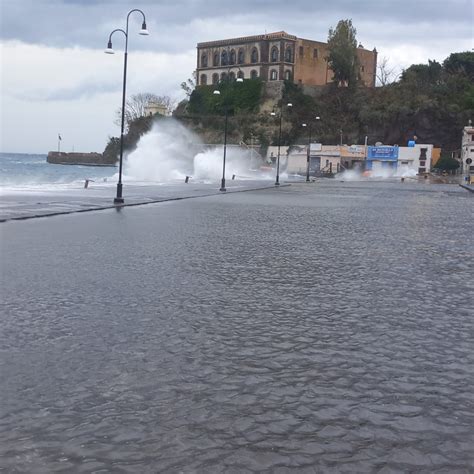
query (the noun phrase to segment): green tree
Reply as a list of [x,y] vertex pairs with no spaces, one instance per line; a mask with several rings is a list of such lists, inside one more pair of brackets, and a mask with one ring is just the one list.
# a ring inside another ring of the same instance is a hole
[[451,74],[457,74],[465,76],[472,81],[474,81],[474,52],[461,52],[459,53],[453,53],[443,62],[443,66],[446,71]]
[[335,29],[330,28],[328,38],[328,57],[327,55],[328,64],[334,74],[333,80],[339,85],[343,85],[352,86],[358,81],[358,72],[359,66],[357,54],[357,49],[356,30],[352,24],[352,20],[348,19],[339,21]]

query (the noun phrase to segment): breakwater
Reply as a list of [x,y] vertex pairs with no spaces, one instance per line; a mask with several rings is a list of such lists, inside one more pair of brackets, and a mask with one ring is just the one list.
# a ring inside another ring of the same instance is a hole
[[97,166],[115,166],[116,160],[110,157],[104,157],[104,155],[100,153],[89,153],[73,152],[69,153],[65,152],[49,151],[47,157],[47,162],[54,164],[74,165]]

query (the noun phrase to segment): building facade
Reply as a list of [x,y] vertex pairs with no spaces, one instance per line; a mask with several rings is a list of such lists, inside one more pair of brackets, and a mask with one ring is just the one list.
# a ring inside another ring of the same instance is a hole
[[[274,33],[215,41],[198,43],[197,48],[197,85],[204,85],[217,84],[221,79],[240,77],[245,79],[254,78],[261,78],[264,82],[290,80],[298,84],[313,86],[323,85],[332,82],[333,74],[327,63],[328,47],[327,43],[303,39],[282,31]],[[357,50],[360,68],[360,78],[367,87],[375,87],[377,61],[377,50],[371,51],[364,49],[361,44]]]
[[461,157],[461,172],[465,174],[474,174],[474,128],[471,124],[468,126],[464,127],[463,132],[462,140]]

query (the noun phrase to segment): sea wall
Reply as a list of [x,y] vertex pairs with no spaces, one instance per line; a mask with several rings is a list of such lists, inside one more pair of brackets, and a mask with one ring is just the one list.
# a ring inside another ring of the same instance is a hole
[[53,164],[76,165],[101,166],[114,166],[116,162],[115,158],[105,157],[99,153],[87,153],[73,152],[69,153],[63,152],[50,151],[47,156],[47,162]]

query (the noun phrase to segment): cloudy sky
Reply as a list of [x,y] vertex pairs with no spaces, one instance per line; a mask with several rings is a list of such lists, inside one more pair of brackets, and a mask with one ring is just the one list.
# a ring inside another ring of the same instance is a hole
[[[128,10],[138,7],[145,12],[150,36],[138,36],[142,18],[137,13],[131,16],[130,22],[127,94],[150,92],[179,99],[184,98],[179,84],[190,77],[196,66],[196,42],[284,30],[298,37],[326,41],[328,29],[342,19],[351,18],[357,30],[357,39],[368,49],[378,48],[380,58],[387,57],[392,65],[400,70],[414,63],[423,63],[430,59],[441,61],[452,52],[471,50],[473,45],[474,4],[472,0],[306,0],[219,0],[0,0],[0,59],[1,63],[0,90],[0,152],[44,153],[57,147],[58,131],[63,136],[62,149],[66,151],[103,151],[109,136],[119,136],[119,129],[114,123],[115,113],[121,102],[123,54],[107,55],[103,53],[110,32],[116,28],[124,28]],[[114,50],[121,53],[124,43],[122,37],[115,35]]]

